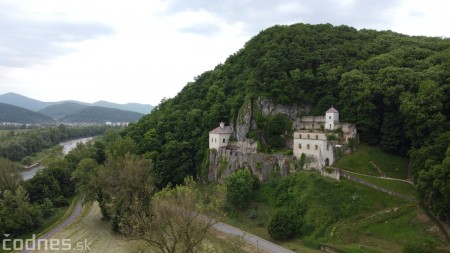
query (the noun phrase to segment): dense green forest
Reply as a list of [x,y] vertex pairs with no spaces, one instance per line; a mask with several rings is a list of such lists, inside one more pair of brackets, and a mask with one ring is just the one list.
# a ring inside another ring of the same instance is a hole
[[104,126],[76,127],[73,127],[62,125],[61,126],[38,129],[34,129],[22,132],[20,131],[9,130],[6,134],[0,136],[0,156],[8,159],[12,161],[19,161],[24,158],[38,152],[56,145],[60,142],[77,138],[93,136],[103,134],[107,129],[112,127]]
[[[246,101],[262,97],[280,104],[311,108],[310,114],[321,115],[332,104],[341,111],[341,120],[356,123],[361,141],[382,147],[386,151],[410,157],[415,181],[423,204],[444,219],[450,222],[450,122],[450,39],[408,36],[389,31],[359,30],[346,26],[296,24],[289,26],[276,26],[263,31],[246,43],[244,48],[228,58],[225,63],[196,77],[194,82],[188,83],[176,97],[162,101],[151,113],[126,129],[126,134],[137,143],[138,152],[153,160],[155,184],[160,188],[170,183],[180,183],[187,175],[202,176],[206,168],[204,164],[207,151],[208,131],[214,128],[220,121],[235,125],[239,109]],[[258,125],[262,133],[271,133],[268,129]]]

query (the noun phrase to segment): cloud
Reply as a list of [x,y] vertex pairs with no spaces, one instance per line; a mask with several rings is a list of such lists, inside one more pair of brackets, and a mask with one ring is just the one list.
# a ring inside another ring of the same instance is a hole
[[348,0],[344,1],[332,0],[262,0],[258,1],[242,0],[219,1],[199,0],[188,1],[178,0],[170,0],[168,7],[167,12],[172,13],[201,10],[209,12],[231,24],[241,22],[245,24],[244,28],[246,33],[252,35],[261,30],[276,24],[289,24],[301,22],[314,23],[331,23],[337,25],[343,24],[350,25],[360,28],[366,27],[370,28],[376,25],[387,25],[389,21],[387,17],[389,10],[396,7],[400,4],[401,0],[374,0],[370,1],[360,0]]
[[102,35],[109,35],[114,32],[110,27],[98,23],[82,22],[57,21],[49,19],[42,19],[30,16],[23,13],[15,7],[0,3],[0,43],[0,66],[7,67],[24,67],[40,63],[46,60],[71,51],[68,47],[63,46],[64,43],[77,42],[95,38]]

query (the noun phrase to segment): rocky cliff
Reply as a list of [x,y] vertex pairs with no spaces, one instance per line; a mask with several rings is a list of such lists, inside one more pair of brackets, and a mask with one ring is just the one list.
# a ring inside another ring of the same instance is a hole
[[226,177],[241,168],[248,168],[260,181],[264,181],[268,180],[271,174],[278,174],[282,176],[286,176],[291,172],[295,171],[296,167],[296,160],[294,156],[287,155],[265,154],[250,153],[244,154],[238,150],[226,149],[221,149],[218,151],[212,148],[209,153],[209,170],[208,179],[211,181],[218,181],[222,182]]
[[235,133],[237,141],[242,142],[246,140],[248,136],[248,133],[252,130],[256,130],[258,127],[255,121],[255,114],[260,113],[264,117],[272,115],[281,114],[292,120],[294,129],[299,129],[301,125],[301,116],[306,115],[310,112],[311,108],[308,106],[301,106],[291,105],[289,106],[277,104],[268,99],[262,98],[258,98],[253,100],[249,99],[246,101],[240,109],[236,120],[235,129]]

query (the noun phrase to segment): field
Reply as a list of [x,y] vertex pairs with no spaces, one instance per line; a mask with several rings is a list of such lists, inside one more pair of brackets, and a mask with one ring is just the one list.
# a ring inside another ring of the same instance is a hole
[[[151,250],[149,247],[141,242],[128,240],[122,236],[111,231],[111,223],[102,220],[100,209],[97,202],[84,206],[81,216],[71,225],[53,235],[51,239],[70,239],[72,247],[72,251],[64,251],[67,252],[100,252],[121,253],[125,252],[130,253],[137,252],[146,253],[157,252]],[[217,232],[213,232],[206,241],[205,246],[212,249],[212,252],[256,252],[255,248],[246,244],[237,238],[233,238]],[[53,252],[45,249],[41,246],[41,250],[32,252]],[[90,250],[84,246],[88,245]]]
[[368,144],[361,144],[354,153],[343,157],[332,165],[346,170],[363,174],[378,176],[383,176],[402,179],[406,179],[408,176],[408,168],[409,158],[398,156],[384,152],[381,148],[367,145]]

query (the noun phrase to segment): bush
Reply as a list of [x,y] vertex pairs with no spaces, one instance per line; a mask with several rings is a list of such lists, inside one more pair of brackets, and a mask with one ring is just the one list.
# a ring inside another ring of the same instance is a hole
[[227,190],[226,194],[226,198],[228,202],[235,207],[241,209],[245,209],[249,206],[252,196],[253,188],[258,186],[254,184],[255,179],[252,176],[249,170],[243,169],[244,170],[239,170],[232,174],[227,178],[225,182]]
[[279,210],[274,213],[268,226],[268,231],[271,237],[276,240],[287,240],[295,237],[300,234],[301,221],[299,216],[292,211],[284,210]]
[[258,216],[258,211],[254,209],[250,212],[249,217],[250,220],[255,220]]
[[55,207],[60,207],[69,206],[69,203],[67,199],[62,196],[59,196],[57,197],[52,200],[54,208]]
[[47,198],[45,198],[41,204],[40,203],[39,207],[42,213],[44,218],[46,218],[50,216],[53,212],[54,211],[53,206],[53,204],[51,200]]

